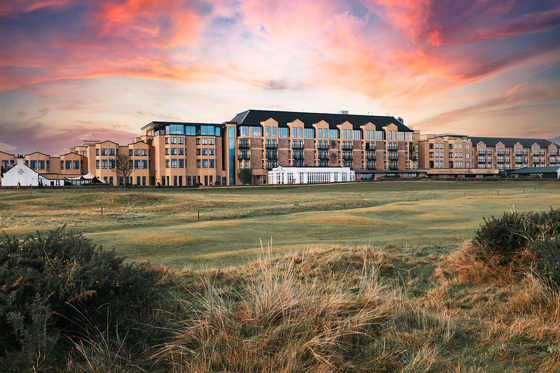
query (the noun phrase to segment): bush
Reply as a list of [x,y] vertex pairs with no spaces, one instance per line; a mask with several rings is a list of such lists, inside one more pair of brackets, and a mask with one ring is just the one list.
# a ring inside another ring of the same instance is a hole
[[88,334],[92,327],[111,329],[115,325],[125,326],[127,317],[136,310],[149,307],[156,298],[154,286],[161,275],[148,264],[123,264],[124,258],[116,256],[114,251],[106,251],[81,235],[60,228],[49,232],[45,238],[39,234],[22,240],[5,236],[0,242],[0,299],[0,366],[14,365],[10,370],[29,370],[29,364],[38,365],[38,356],[45,357],[48,347],[53,348],[59,336],[77,338]]
[[475,248],[481,257],[493,257],[498,256],[504,264],[508,263],[536,241],[541,241],[554,236],[560,234],[560,209],[551,209],[550,211],[541,213],[504,213],[503,217],[498,219],[492,217],[488,219],[484,219],[485,222],[477,232],[473,242]]
[[560,237],[556,237],[555,239],[550,239],[540,242],[536,242],[533,246],[534,255],[535,255],[534,261],[531,269],[534,274],[540,279],[550,288],[557,291],[560,290]]

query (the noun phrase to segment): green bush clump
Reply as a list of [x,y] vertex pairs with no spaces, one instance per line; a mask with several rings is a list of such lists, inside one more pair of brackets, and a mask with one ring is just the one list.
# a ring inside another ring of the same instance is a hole
[[560,237],[555,238],[539,242],[537,242],[533,245],[533,249],[535,257],[531,268],[533,273],[550,288],[557,291],[560,290]]
[[69,340],[61,337],[79,338],[88,335],[91,328],[110,329],[116,326],[125,327],[130,315],[144,308],[148,308],[158,298],[154,286],[162,274],[148,264],[123,264],[124,258],[117,256],[114,251],[106,251],[78,233],[67,232],[63,227],[49,232],[45,237],[39,234],[21,240],[5,236],[0,241],[0,366],[10,367],[10,371],[29,370],[30,365],[37,366],[41,359],[48,359],[49,351],[60,342]]
[[540,213],[536,212],[528,213],[507,212],[499,219],[492,217],[488,219],[484,219],[485,223],[481,226],[473,240],[473,244],[479,255],[483,257],[499,257],[501,263],[506,264],[510,262],[524,250],[530,247],[534,241],[541,241],[554,236],[560,234],[560,209],[551,209],[550,211]]

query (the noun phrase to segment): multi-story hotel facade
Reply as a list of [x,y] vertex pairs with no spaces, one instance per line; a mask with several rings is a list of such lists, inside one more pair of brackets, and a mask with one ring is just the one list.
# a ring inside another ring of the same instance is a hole
[[[106,184],[117,185],[124,183],[141,186],[191,186],[236,185],[241,184],[239,172],[250,168],[253,184],[267,184],[269,172],[277,167],[304,168],[350,168],[356,180],[371,180],[386,176],[401,177],[435,176],[440,177],[463,177],[493,175],[505,170],[525,167],[560,166],[560,146],[547,140],[477,137],[450,134],[432,135],[421,135],[404,124],[402,119],[389,116],[353,115],[345,113],[330,114],[280,111],[246,110],[225,123],[205,123],[153,121],[141,128],[142,133],[125,146],[111,141],[84,141],[81,145],[70,148],[67,154],[56,157],[37,152],[23,156],[26,167],[50,179],[75,179],[90,173]],[[117,171],[117,156],[126,154],[131,168],[130,176],[124,181]],[[18,156],[0,151],[1,166],[4,171],[16,163]],[[313,178],[321,183],[322,178]]]

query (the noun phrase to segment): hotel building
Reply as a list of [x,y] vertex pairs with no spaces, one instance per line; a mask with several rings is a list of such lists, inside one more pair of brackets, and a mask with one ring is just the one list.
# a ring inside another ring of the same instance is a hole
[[[474,137],[453,134],[421,135],[404,124],[402,119],[389,116],[353,115],[345,113],[331,114],[279,111],[248,110],[238,114],[231,120],[221,124],[153,121],[142,127],[140,136],[133,138],[129,145],[120,145],[111,141],[84,141],[81,145],[70,148],[67,154],[56,157],[37,152],[23,156],[24,162],[29,168],[50,179],[75,178],[90,173],[109,185],[119,185],[125,182],[117,173],[116,156],[127,154],[132,171],[126,183],[141,186],[240,185],[239,171],[250,168],[254,184],[278,183],[280,179],[268,180],[269,172],[275,169],[305,169],[307,182],[358,180],[371,180],[383,177],[477,177],[496,174],[509,169],[560,165],[560,146],[544,139],[525,139]],[[4,170],[17,163],[16,155],[0,152],[0,162]],[[326,177],[329,170],[352,170],[352,177],[331,175]]]

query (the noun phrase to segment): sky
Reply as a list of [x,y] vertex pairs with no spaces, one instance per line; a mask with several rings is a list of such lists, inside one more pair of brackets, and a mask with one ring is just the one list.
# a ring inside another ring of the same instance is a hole
[[124,145],[141,133],[141,127],[154,120],[217,123],[225,122],[246,109],[282,110],[333,113],[346,109],[352,114],[390,115],[404,118],[405,124],[422,133],[452,133],[482,136],[549,138],[560,135],[560,0],[458,0],[299,0],[283,1],[261,0],[88,0],[16,0],[0,2],[0,151],[21,154],[37,151],[56,156],[86,140],[112,140]]

